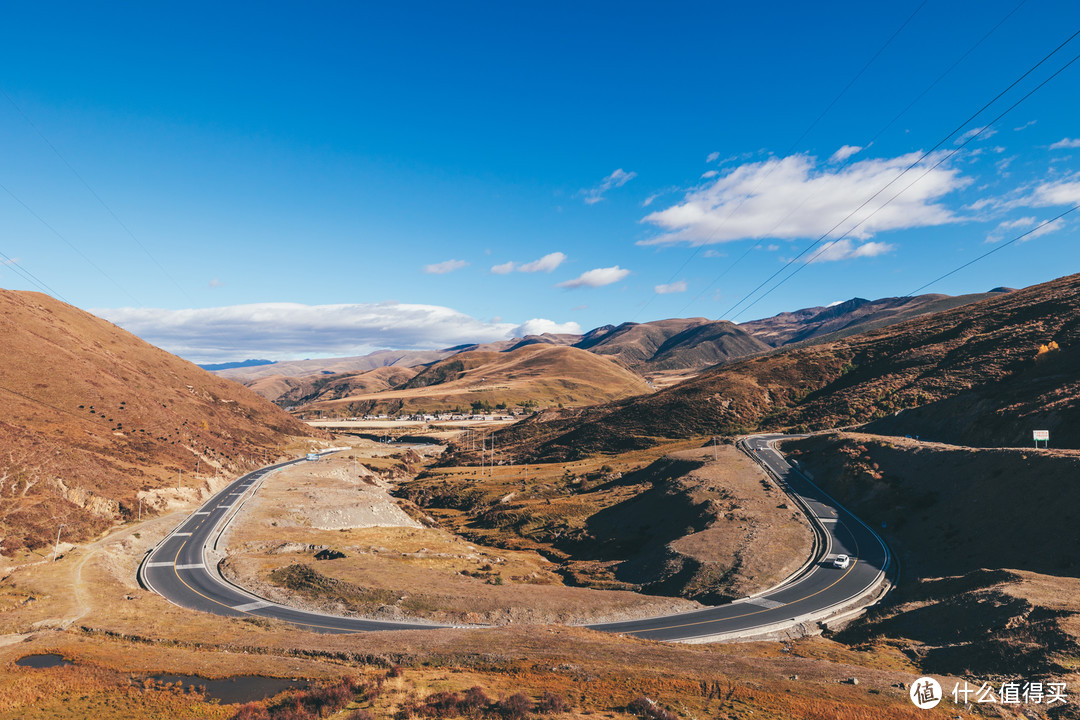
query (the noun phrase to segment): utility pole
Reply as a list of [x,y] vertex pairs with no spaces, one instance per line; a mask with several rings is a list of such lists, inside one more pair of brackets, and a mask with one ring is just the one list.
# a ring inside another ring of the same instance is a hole
[[60,524],[58,531],[57,538],[54,547],[52,562],[55,562],[57,553],[60,536],[61,531],[65,524]]
[[141,511],[143,500],[140,496],[139,500],[138,513],[138,519],[141,523]]

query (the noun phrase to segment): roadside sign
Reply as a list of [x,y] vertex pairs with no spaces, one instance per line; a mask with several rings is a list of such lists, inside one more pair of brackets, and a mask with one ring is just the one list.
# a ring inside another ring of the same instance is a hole
[[1049,430],[1033,430],[1033,439],[1036,441],[1049,441]]

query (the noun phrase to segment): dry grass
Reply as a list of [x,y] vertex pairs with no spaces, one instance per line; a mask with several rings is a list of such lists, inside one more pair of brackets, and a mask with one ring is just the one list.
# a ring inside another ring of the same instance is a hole
[[446,411],[458,408],[468,413],[473,402],[485,402],[492,406],[503,403],[509,406],[531,403],[544,407],[560,405],[584,405],[608,401],[651,392],[649,386],[638,376],[609,359],[572,347],[537,344],[525,346],[511,352],[491,352],[477,351],[461,353],[428,367],[401,388],[376,392],[349,392],[344,378],[329,389],[327,397],[314,399],[302,408],[304,413],[315,412],[348,415],[390,411],[404,413]]
[[[386,446],[360,440],[352,451],[321,462],[290,467],[269,477],[228,535],[230,557],[225,567],[235,581],[283,603],[381,618],[422,618],[438,622],[481,624],[516,622],[582,622],[647,615],[697,606],[692,603],[625,592],[611,592],[565,587],[555,565],[534,550],[517,550],[479,545],[438,527],[423,527],[405,514],[387,492],[393,486],[383,478],[405,476],[400,459],[368,456],[387,452]],[[324,547],[345,553],[345,558],[317,561],[313,555]]]
[[632,589],[709,601],[749,594],[777,583],[801,565],[808,555],[812,535],[802,516],[751,461],[730,446],[703,450],[701,438],[647,450],[574,462],[485,469],[466,466],[435,467],[402,487],[403,493],[459,535],[496,547],[535,550],[559,562],[559,571],[575,584],[601,589]]
[[[251,622],[186,611],[136,587],[133,572],[143,553],[173,525],[172,519],[157,518],[70,553],[57,563],[18,569],[0,581],[0,624],[9,635],[0,642],[0,718],[225,718],[232,712],[171,690],[146,690],[130,685],[129,675],[163,671],[217,677],[239,674],[324,678],[353,674],[371,678],[397,662],[408,666],[402,677],[386,681],[387,691],[371,702],[359,698],[353,707],[369,707],[377,717],[389,717],[403,705],[438,691],[461,691],[478,684],[493,698],[523,691],[535,700],[547,689],[564,695],[571,704],[570,717],[628,718],[625,707],[644,694],[672,707],[680,717],[734,717],[775,718],[813,716],[909,718],[907,697],[892,684],[915,676],[902,653],[886,645],[863,653],[820,639],[791,644],[761,643],[739,646],[677,646],[618,637],[575,628],[528,625],[478,631],[421,631],[374,633],[358,637],[310,634],[276,622]],[[436,572],[448,577],[468,559],[414,555],[392,560],[404,572]],[[13,667],[13,659],[35,652],[57,652],[80,662],[74,667],[38,670]],[[445,545],[433,547],[440,536],[410,536],[408,529],[394,529],[406,550],[456,550],[458,541],[444,534]],[[474,546],[478,551],[524,563],[532,554]],[[559,588],[510,582],[497,590]],[[859,687],[838,682],[847,677],[860,677]],[[623,460],[646,463],[646,455]]]

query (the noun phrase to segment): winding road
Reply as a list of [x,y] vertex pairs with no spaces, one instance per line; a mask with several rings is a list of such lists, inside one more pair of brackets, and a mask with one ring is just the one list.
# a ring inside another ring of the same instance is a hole
[[[875,532],[784,460],[773,444],[784,435],[755,435],[741,441],[743,447],[804,510],[818,534],[817,552],[801,569],[778,586],[759,595],[724,605],[660,617],[587,626],[597,630],[665,641],[701,642],[751,636],[821,619],[853,604],[881,583],[891,564],[888,548]],[[269,472],[306,460],[299,459],[263,468],[241,477],[215,495],[148,552],[139,569],[140,584],[182,607],[234,617],[260,617],[281,620],[316,631],[339,633],[448,627],[420,622],[381,621],[316,613],[280,605],[254,595],[222,578],[213,557],[224,529]],[[852,556],[852,563],[844,569],[833,567],[832,560],[838,553]]]

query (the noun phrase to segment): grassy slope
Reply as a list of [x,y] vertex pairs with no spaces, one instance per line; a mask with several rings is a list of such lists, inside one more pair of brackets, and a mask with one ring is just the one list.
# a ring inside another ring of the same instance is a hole
[[41,546],[55,536],[58,523],[65,523],[65,538],[86,537],[134,511],[136,491],[175,485],[178,472],[194,473],[197,465],[204,473],[241,471],[274,459],[289,436],[310,435],[312,430],[252,393],[148,344],[98,318],[39,293],[1,291],[0,300],[0,382],[4,411],[0,426],[0,534],[4,551]]
[[527,480],[524,467],[497,467],[493,473],[481,473],[478,468],[447,464],[404,484],[400,492],[455,532],[491,546],[538,550],[559,563],[558,570],[573,584],[604,589],[632,589],[654,594],[676,596],[712,603],[749,594],[778,582],[806,559],[812,534],[799,515],[750,460],[730,446],[718,448],[719,461],[712,461],[713,450],[701,450],[699,441],[577,463],[530,466]]
[[641,378],[608,360],[576,348],[533,343],[506,353],[478,351],[464,352],[428,367],[399,389],[375,393],[359,393],[307,405],[303,410],[350,414],[378,411],[448,410],[457,407],[467,410],[474,401],[514,405],[530,401],[544,406],[560,404],[577,405],[601,402],[649,392],[649,388]]
[[1020,672],[1061,677],[1080,662],[1080,521],[1076,511],[1080,504],[1080,451],[983,450],[858,434],[820,436],[784,443],[784,450],[799,458],[823,487],[876,527],[886,523],[881,532],[900,558],[900,587],[889,603],[840,636],[855,643],[886,637],[902,638],[925,668],[935,672],[1014,675]]

